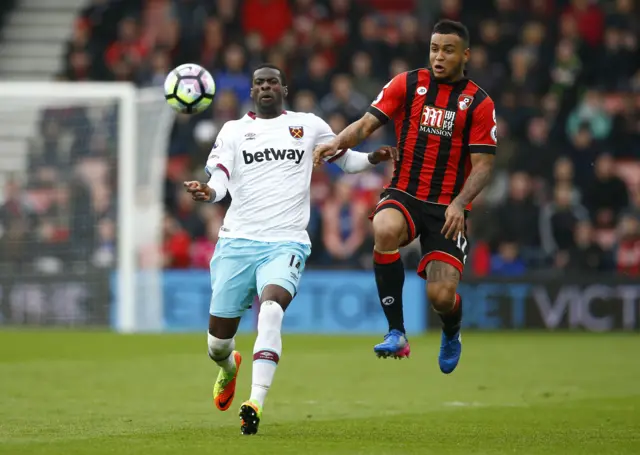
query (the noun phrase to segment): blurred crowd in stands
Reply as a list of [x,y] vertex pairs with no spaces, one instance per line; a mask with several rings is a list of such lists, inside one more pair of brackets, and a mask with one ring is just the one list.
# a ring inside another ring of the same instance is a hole
[[[182,191],[181,182],[194,177],[204,179],[203,166],[218,130],[225,121],[240,117],[250,109],[251,68],[264,60],[283,68],[290,82],[288,109],[322,115],[337,133],[361,116],[385,83],[397,73],[428,65],[430,29],[439,18],[461,20],[471,32],[471,58],[467,68],[470,77],[488,92],[496,104],[499,142],[493,181],[477,200],[468,224],[472,247],[467,264],[468,274],[514,276],[527,273],[610,271],[640,276],[640,7],[632,0],[291,0],[94,0],[78,17],[65,57],[64,80],[128,80],[143,86],[161,86],[169,69],[186,62],[200,63],[213,73],[218,88],[213,108],[198,116],[179,116],[172,131],[165,188],[164,263],[167,268],[207,268],[226,205],[196,204]],[[309,268],[370,268],[373,244],[368,216],[389,178],[390,168],[381,167],[370,173],[346,176],[329,164],[313,174],[311,218],[308,229],[314,246]],[[368,152],[383,144],[395,144],[394,131],[390,128],[380,130],[357,149]],[[113,222],[106,216],[99,221],[98,244],[113,245]],[[403,251],[407,267],[416,267],[421,255],[414,243]],[[107,207],[112,192],[102,196]],[[94,208],[101,199],[93,195]],[[0,216],[8,216],[6,204]]]

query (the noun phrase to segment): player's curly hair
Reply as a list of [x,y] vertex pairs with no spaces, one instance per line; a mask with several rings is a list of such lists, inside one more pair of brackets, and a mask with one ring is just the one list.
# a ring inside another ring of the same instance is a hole
[[469,32],[465,25],[459,22],[447,19],[443,19],[436,23],[433,29],[432,34],[438,33],[439,34],[453,34],[458,36],[464,41],[465,47],[469,47],[470,39]]
[[287,86],[287,83],[286,76],[283,70],[276,66],[276,65],[268,63],[263,63],[254,68],[253,72],[254,72],[260,69],[267,68],[273,69],[278,71],[280,75],[280,78],[282,86]]

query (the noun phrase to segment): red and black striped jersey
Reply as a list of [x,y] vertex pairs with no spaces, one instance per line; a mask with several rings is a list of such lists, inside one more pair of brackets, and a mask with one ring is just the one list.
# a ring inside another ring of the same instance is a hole
[[494,102],[477,84],[466,78],[453,83],[437,82],[428,69],[419,69],[397,75],[384,88],[368,110],[384,124],[390,120],[394,121],[400,158],[395,167],[392,180],[388,188],[401,190],[420,200],[432,203],[447,205],[459,194],[471,170],[471,153],[495,153],[497,142],[497,132]]

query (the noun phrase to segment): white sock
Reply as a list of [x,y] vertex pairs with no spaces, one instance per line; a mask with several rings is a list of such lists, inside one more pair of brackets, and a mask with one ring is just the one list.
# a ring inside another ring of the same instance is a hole
[[217,363],[225,372],[230,374],[235,373],[236,366],[234,357],[232,354],[235,347],[235,338],[225,339],[220,339],[215,337],[208,333],[208,351],[209,357]]
[[279,304],[273,301],[266,301],[262,303],[258,320],[258,333],[254,347],[253,356],[252,386],[250,399],[258,402],[262,408],[263,405],[268,391],[271,385],[282,350],[281,329],[284,312]]

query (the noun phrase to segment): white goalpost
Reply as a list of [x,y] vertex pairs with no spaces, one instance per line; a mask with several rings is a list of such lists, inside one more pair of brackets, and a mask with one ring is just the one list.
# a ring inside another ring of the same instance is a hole
[[120,332],[157,331],[162,329],[162,255],[163,186],[169,136],[175,113],[165,104],[162,90],[157,88],[139,89],[128,83],[0,82],[0,223],[0,324],[77,325],[111,325]]

